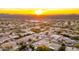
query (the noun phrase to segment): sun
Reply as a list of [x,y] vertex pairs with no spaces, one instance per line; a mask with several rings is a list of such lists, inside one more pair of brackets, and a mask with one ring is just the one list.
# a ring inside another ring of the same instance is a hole
[[37,10],[36,9],[35,14],[38,15],[42,14],[43,11],[41,10]]

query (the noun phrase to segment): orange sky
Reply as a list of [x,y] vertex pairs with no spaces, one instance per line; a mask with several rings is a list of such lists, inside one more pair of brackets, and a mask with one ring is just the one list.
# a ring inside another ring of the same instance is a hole
[[48,15],[53,14],[51,15],[60,14],[79,14],[79,9],[43,9],[39,8],[41,9],[0,9],[0,14],[30,14],[35,15],[35,12],[39,10],[41,10],[41,15]]

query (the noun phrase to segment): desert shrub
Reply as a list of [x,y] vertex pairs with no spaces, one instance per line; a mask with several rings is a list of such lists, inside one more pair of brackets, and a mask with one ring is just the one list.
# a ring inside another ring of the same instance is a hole
[[33,35],[29,33],[25,35],[23,36],[26,36]]
[[19,45],[18,49],[15,50],[20,51],[28,51],[30,48],[33,52],[35,50],[34,46],[31,44],[26,44],[22,43],[24,44]]
[[27,43],[28,41],[30,45],[32,43],[36,40],[32,39],[28,39]]
[[72,37],[72,39],[77,40],[79,40],[79,36],[75,37]]
[[30,30],[36,33],[40,33],[41,31],[42,30],[38,29],[33,28]]
[[71,37],[67,34],[60,34],[66,37]]
[[25,50],[26,46],[27,45],[21,45],[18,49],[18,51],[22,51]]
[[79,31],[75,31],[76,34],[79,34]]
[[79,48],[79,43],[75,43],[77,44],[74,44],[74,47]]
[[34,51],[35,49],[33,45],[29,45],[29,48],[33,49],[31,50]]
[[61,48],[60,46],[59,51],[65,51],[65,47],[66,48],[64,43],[62,43]]
[[44,45],[39,45],[36,50],[37,51],[52,51],[54,50],[47,47]]
[[58,31],[57,34],[61,34],[61,31]]
[[26,49],[27,47],[26,43],[22,42],[18,44],[20,45],[19,46],[17,50],[20,51],[22,51]]
[[65,46],[61,46],[59,49],[59,51],[65,51]]
[[12,32],[17,33],[24,33],[26,32],[19,29],[20,28],[16,28],[12,30]]

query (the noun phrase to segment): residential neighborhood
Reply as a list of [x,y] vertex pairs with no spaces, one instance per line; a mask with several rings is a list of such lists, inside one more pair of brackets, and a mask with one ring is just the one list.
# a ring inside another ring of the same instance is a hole
[[25,20],[14,18],[0,18],[0,51],[79,51],[79,19],[72,19],[74,20],[70,19],[65,20],[63,19],[47,19],[51,21],[45,21],[47,20],[43,21],[33,20],[25,19]]

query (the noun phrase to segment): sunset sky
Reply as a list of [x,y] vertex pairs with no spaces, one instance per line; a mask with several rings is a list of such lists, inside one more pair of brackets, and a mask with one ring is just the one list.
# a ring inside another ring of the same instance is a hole
[[79,0],[1,0],[0,3],[0,14],[30,14],[33,15],[31,14],[35,15],[33,14],[42,15],[56,14],[79,14]]
[[0,9],[0,14],[29,14],[33,15],[37,14],[44,15],[50,15],[53,14],[51,15],[60,14],[79,14],[79,9],[48,9],[38,8],[34,9],[36,8],[31,8],[29,9]]

